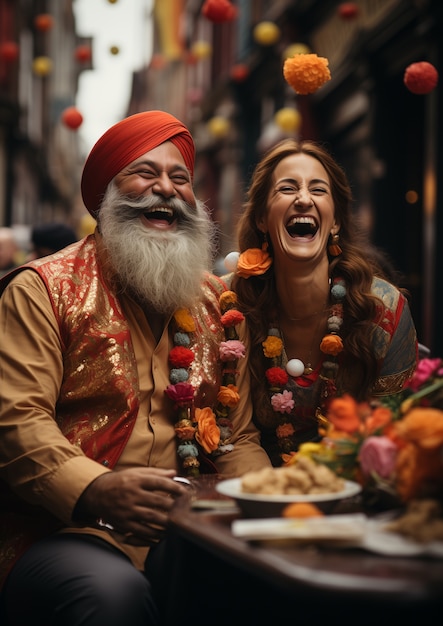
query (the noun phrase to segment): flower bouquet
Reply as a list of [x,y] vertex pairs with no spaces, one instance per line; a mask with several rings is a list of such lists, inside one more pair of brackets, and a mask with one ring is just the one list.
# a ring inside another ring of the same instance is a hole
[[414,376],[400,393],[394,396],[379,397],[369,402],[356,402],[354,398],[346,394],[331,401],[327,415],[327,422],[321,442],[301,444],[298,454],[311,456],[315,461],[328,465],[337,475],[361,483],[367,504],[390,508],[396,504],[400,506],[421,498],[432,498],[443,501],[443,358],[426,358],[420,360]]

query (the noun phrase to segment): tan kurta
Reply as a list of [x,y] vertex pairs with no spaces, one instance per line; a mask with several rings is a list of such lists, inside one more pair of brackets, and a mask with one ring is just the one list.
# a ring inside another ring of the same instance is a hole
[[[91,481],[108,470],[102,465],[86,457],[79,447],[71,445],[59,430],[54,418],[54,411],[63,377],[63,360],[59,331],[45,286],[39,276],[33,271],[22,271],[10,284],[0,299],[0,474],[25,501],[42,506],[64,522],[69,530],[92,532],[113,541],[109,532],[96,529],[73,528],[71,516],[77,500]],[[175,415],[165,413],[164,391],[169,382],[168,353],[172,346],[167,325],[157,344],[142,309],[127,297],[123,297],[122,305],[127,317],[137,363],[140,392],[140,408],[134,429],[115,469],[139,466],[176,468],[176,443],[173,425]],[[252,425],[246,363],[245,359],[239,362],[240,404],[230,413],[234,426],[234,451],[217,459],[217,468],[227,477],[236,476],[269,464],[268,457],[260,446],[258,433]],[[138,568],[142,568],[147,549],[129,546],[117,540],[117,544],[131,557]]]

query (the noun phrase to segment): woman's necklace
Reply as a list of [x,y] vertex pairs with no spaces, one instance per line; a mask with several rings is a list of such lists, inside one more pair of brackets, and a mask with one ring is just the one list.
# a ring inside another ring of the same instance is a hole
[[[284,346],[280,331],[277,327],[271,326],[268,332],[268,338],[262,343],[264,356],[268,360],[269,366],[265,371],[265,375],[268,385],[271,405],[276,414],[280,416],[276,429],[276,435],[281,451],[281,456],[284,463],[297,449],[297,419],[294,413],[294,408],[308,409],[310,407],[296,407],[292,391],[287,388],[289,376],[297,378],[303,375],[304,369],[297,375],[292,374],[291,361],[297,361],[292,358],[284,369],[283,364]],[[327,402],[336,394],[335,381],[339,366],[337,357],[343,349],[342,339],[339,334],[343,321],[343,301],[346,295],[346,287],[343,279],[337,278],[332,281],[330,314],[327,321],[328,332],[321,341],[320,349],[326,356],[322,364],[318,377],[321,382],[317,407],[312,407],[311,419],[316,421],[319,426],[327,420],[324,416]]]
[[236,325],[245,319],[243,314],[236,309],[236,293],[227,290],[220,295],[221,324],[224,328],[226,341],[221,342],[219,348],[219,357],[222,363],[222,383],[218,392],[215,407],[196,408],[194,404],[195,388],[188,382],[195,355],[191,347],[196,329],[195,321],[187,309],[178,309],[173,316],[177,329],[173,337],[174,345],[169,354],[170,372],[170,382],[165,392],[172,401],[177,412],[177,418],[174,425],[177,441],[177,452],[184,473],[189,476],[195,476],[199,474],[200,463],[199,458],[202,453],[214,457],[231,452],[234,447],[230,441],[233,429],[229,416],[230,409],[236,406],[239,401],[238,389],[235,385],[238,359],[245,356],[245,346],[238,338]]
[[[313,373],[312,360],[312,355],[315,343],[318,337],[320,326],[323,318],[320,317],[316,326],[308,352],[306,365],[300,358],[287,359],[286,371],[293,377],[297,377],[303,375],[309,375]],[[323,310],[309,316],[306,316],[302,318],[298,318],[301,321],[320,314],[328,310],[327,308],[323,308]],[[286,343],[283,331],[282,329],[281,333],[284,345]],[[287,318],[290,320],[296,320],[297,318]]]

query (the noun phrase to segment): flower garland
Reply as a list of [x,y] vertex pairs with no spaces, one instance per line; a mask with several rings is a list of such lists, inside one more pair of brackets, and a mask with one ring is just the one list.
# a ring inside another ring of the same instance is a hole
[[[292,413],[295,406],[292,391],[286,388],[289,380],[289,374],[283,366],[283,342],[279,328],[270,327],[266,340],[262,343],[264,356],[270,360],[271,366],[265,370],[265,376],[269,387],[270,399],[273,410],[282,415],[281,422],[276,429],[276,434],[282,454],[282,458],[285,463],[290,455],[294,454],[292,436],[297,433],[292,422],[287,416]],[[346,287],[343,279],[337,278],[332,281],[331,292],[332,303],[327,323],[328,332],[323,338],[320,345],[320,350],[329,357],[323,361],[319,376],[322,382],[320,394],[320,400],[315,416],[319,424],[323,425],[327,422],[324,413],[328,399],[334,397],[336,393],[335,381],[339,365],[336,357],[343,349],[343,343],[339,334],[343,321],[343,301],[346,295]]]
[[200,464],[199,457],[201,450],[208,455],[216,456],[231,452],[234,446],[230,441],[233,429],[229,416],[230,409],[235,407],[240,399],[238,389],[235,384],[236,380],[238,359],[245,357],[245,346],[238,338],[236,325],[244,320],[244,316],[236,307],[237,300],[235,292],[227,291],[222,293],[219,300],[221,313],[220,320],[225,332],[225,340],[219,344],[219,357],[223,364],[221,385],[217,395],[217,400],[214,410],[210,407],[198,408],[194,407],[195,388],[189,382],[191,366],[195,358],[191,345],[196,328],[194,319],[188,309],[178,309],[173,316],[177,329],[173,338],[174,346],[169,353],[170,373],[170,383],[164,392],[174,403],[174,407],[177,411],[177,419],[174,425],[177,441],[177,453],[181,462],[183,472],[189,476],[198,476]]

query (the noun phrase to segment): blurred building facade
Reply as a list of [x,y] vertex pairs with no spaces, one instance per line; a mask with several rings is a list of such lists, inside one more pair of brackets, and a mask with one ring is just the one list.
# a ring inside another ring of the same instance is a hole
[[75,102],[79,72],[92,64],[87,54],[77,58],[75,53],[81,45],[87,51],[89,42],[79,39],[76,34],[71,0],[0,0],[0,224],[13,227],[22,246],[26,246],[32,225],[50,221],[61,221],[75,226],[78,191],[79,151],[75,130],[62,122],[62,113]]
[[[253,168],[263,151],[285,136],[314,139],[326,144],[346,171],[353,188],[356,213],[375,244],[383,248],[402,275],[402,283],[411,293],[411,307],[421,340],[436,354],[443,354],[443,304],[439,289],[443,255],[438,255],[437,242],[442,236],[442,190],[437,181],[443,179],[442,127],[438,113],[442,82],[428,95],[411,94],[402,80],[408,64],[426,60],[441,71],[443,19],[439,0],[358,0],[347,4],[332,0],[230,0],[236,11],[235,20],[215,22],[203,15],[204,0],[152,0],[152,13],[147,16],[146,33],[154,31],[153,54],[149,65],[134,74],[127,115],[146,109],[166,109],[191,127],[197,146],[195,183],[198,196],[205,201],[220,229],[219,250],[221,259],[235,247],[235,226]],[[77,135],[60,122],[61,111],[74,102],[79,72],[91,66],[91,60],[76,58],[77,47],[90,43],[76,37],[71,0],[0,0],[0,225],[33,224],[47,216],[74,221],[81,210],[78,191],[80,169]],[[282,71],[284,59],[294,45],[328,59],[332,79],[310,96],[298,96],[285,82]],[[38,55],[56,59],[52,73],[42,77],[29,69]],[[13,60],[3,57],[1,43],[13,40],[19,45],[19,57]],[[35,28],[35,16],[47,13],[53,17],[53,27],[46,32]],[[296,111],[294,126],[282,124],[278,115],[283,110]],[[259,37],[256,26],[272,26]]]

